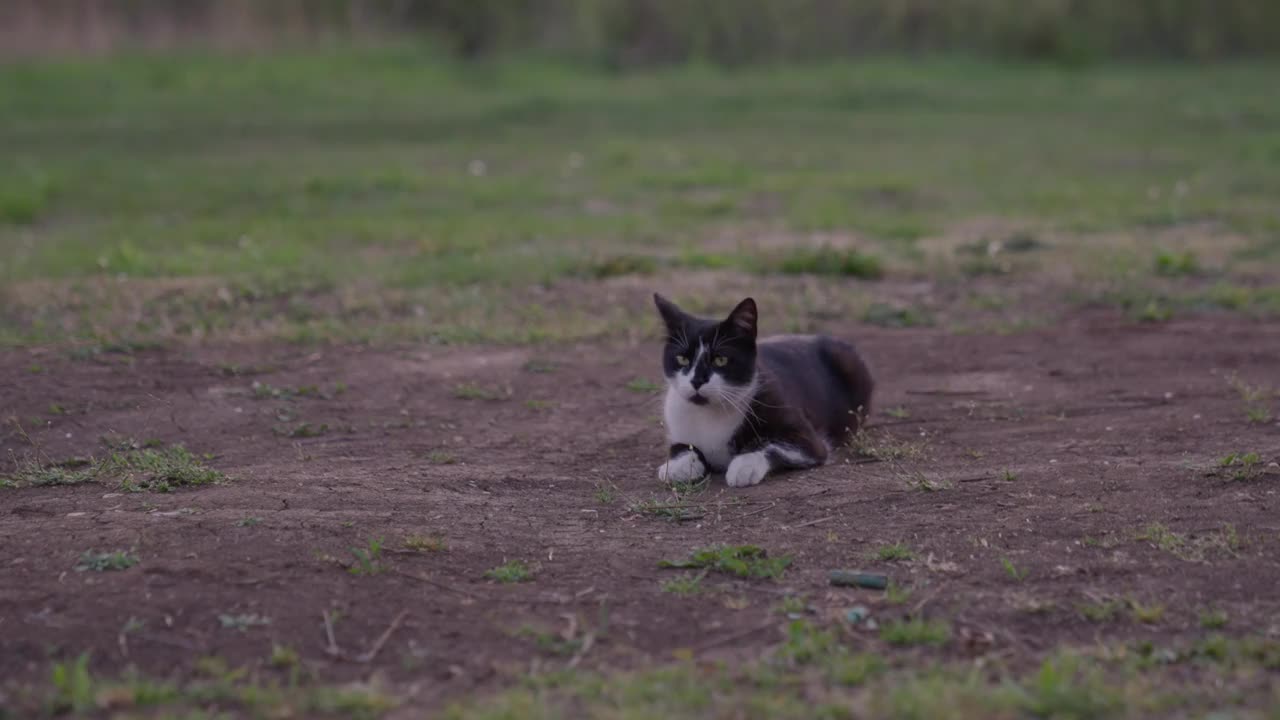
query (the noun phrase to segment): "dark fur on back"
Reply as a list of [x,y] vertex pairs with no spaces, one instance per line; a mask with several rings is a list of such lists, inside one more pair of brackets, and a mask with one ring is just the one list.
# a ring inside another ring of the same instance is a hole
[[753,416],[749,416],[735,438],[736,452],[745,452],[764,442],[779,441],[798,446],[824,461],[827,454],[826,444],[834,446],[843,442],[860,427],[863,417],[869,413],[874,385],[869,369],[854,347],[845,341],[825,336],[783,336],[764,339],[757,344],[757,368],[760,386],[752,405]]

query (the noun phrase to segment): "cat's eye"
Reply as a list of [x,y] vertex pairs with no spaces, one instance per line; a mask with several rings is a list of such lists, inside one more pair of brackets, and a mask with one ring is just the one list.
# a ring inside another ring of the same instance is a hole
[[677,355],[675,359],[680,366],[689,366],[689,359],[684,355]]
[[713,358],[713,362],[716,367],[725,367],[728,363],[728,357],[720,355]]

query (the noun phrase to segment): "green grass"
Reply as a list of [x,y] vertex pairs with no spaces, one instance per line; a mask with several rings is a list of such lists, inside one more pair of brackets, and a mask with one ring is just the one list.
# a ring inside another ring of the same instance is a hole
[[1252,424],[1266,424],[1270,422],[1273,416],[1270,407],[1271,399],[1275,394],[1271,387],[1264,385],[1253,385],[1233,374],[1228,379],[1228,383],[1238,394],[1242,403],[1246,418]]
[[435,553],[447,550],[447,545],[444,538],[438,535],[415,535],[408,535],[403,541],[403,545],[405,549],[420,553]]
[[[770,657],[747,663],[688,662],[624,673],[556,672],[533,678],[494,695],[463,700],[442,714],[449,720],[548,720],[561,717],[608,718],[779,718],[785,720],[830,720],[869,717],[893,720],[1022,718],[1099,719],[1165,716],[1172,707],[1195,717],[1208,716],[1222,704],[1222,680],[1233,688],[1252,688],[1256,694],[1250,708],[1267,701],[1270,692],[1231,673],[1211,674],[1206,680],[1175,680],[1178,671],[1159,666],[1105,660],[1064,650],[1052,653],[1027,671],[1015,672],[1000,668],[979,668],[960,662],[904,669],[876,655],[856,651],[836,632],[800,620],[787,626],[785,639]],[[1170,654],[1177,665],[1216,656],[1256,672],[1267,666],[1264,644],[1220,641]],[[1178,684],[1184,691],[1171,696],[1152,686],[1161,681]]]
[[1199,262],[1194,252],[1186,251],[1177,253],[1164,251],[1157,254],[1154,266],[1155,272],[1159,275],[1176,277],[1181,276],[1194,275],[1200,272]]
[[884,623],[880,629],[880,638],[890,645],[901,646],[926,645],[943,645],[951,638],[951,629],[950,624],[942,620],[929,620],[921,618],[913,618],[908,620],[897,620]]
[[646,516],[671,522],[686,522],[700,519],[705,516],[706,512],[704,507],[684,502],[680,497],[679,493],[675,493],[677,502],[672,502],[667,499],[644,499],[631,503],[627,508],[632,512],[638,513]]
[[486,571],[485,577],[503,584],[526,582],[533,579],[536,570],[522,560],[510,560],[501,565]]
[[[997,718],[1085,718],[1164,717],[1174,710],[1189,717],[1207,717],[1220,710],[1225,696],[1244,717],[1273,701],[1271,676],[1280,666],[1280,643],[1261,634],[1236,638],[1212,634],[1190,644],[1162,646],[1149,642],[1077,652],[1050,648],[1031,665],[992,663],[976,667],[971,659],[953,658],[931,663],[901,663],[915,651],[892,648],[882,655],[867,651],[865,641],[838,627],[797,619],[778,626],[778,644],[757,657],[727,662],[698,657],[670,664],[645,664],[632,671],[603,671],[557,667],[517,677],[491,692],[463,694],[437,716],[454,720],[547,720],[564,717],[605,718],[780,718],[784,720],[831,720],[866,717],[906,720],[943,717],[970,720]],[[141,717],[339,717],[366,720],[386,715],[398,702],[369,685],[353,684],[340,689],[307,682],[308,673],[296,674],[285,684],[262,675],[294,670],[306,661],[289,648],[271,643],[264,668],[233,667],[217,657],[204,658],[182,681],[152,679],[133,670],[114,680],[93,673],[87,655],[51,663],[47,687],[15,696],[14,717],[124,713]],[[531,642],[538,651],[561,659],[577,655],[586,647],[582,639],[523,625],[511,634]],[[228,631],[256,626],[250,615],[226,622]]]
[[[695,65],[632,73],[584,69],[528,58],[495,61],[481,70],[449,64],[422,47],[259,53],[250,58],[191,53],[12,63],[0,67],[0,147],[13,148],[0,171],[0,343],[74,340],[99,346],[190,338],[261,337],[307,342],[323,340],[542,343],[625,335],[652,312],[631,279],[703,270],[770,273],[766,297],[798,314],[863,313],[867,303],[847,292],[818,308],[801,288],[817,273],[833,283],[934,272],[920,250],[926,239],[973,218],[1007,218],[1038,233],[1127,232],[1208,220],[1250,239],[1254,260],[1270,261],[1280,183],[1274,127],[1280,113],[1270,64],[1054,66],[1009,64],[945,56],[725,70]],[[1219,299],[1259,307],[1275,300],[1274,290],[1257,287]],[[619,283],[615,302],[559,282]],[[1176,254],[1167,264],[1176,280],[1185,264]],[[921,317],[885,317],[885,321],[919,325]]]
[[81,572],[85,571],[100,572],[126,570],[137,564],[140,560],[135,554],[122,550],[101,553],[93,551],[85,551],[74,569]]
[[136,491],[169,492],[177,488],[210,484],[225,481],[225,476],[220,472],[204,465],[201,460],[180,445],[156,449],[143,449],[135,451],[114,453],[103,462],[102,473],[122,477],[122,487]]
[[1131,599],[1129,602],[1130,611],[1134,620],[1140,623],[1147,624],[1157,624],[1163,620],[1166,608],[1163,604],[1151,603],[1144,603]]
[[1009,558],[1001,558],[1001,565],[1006,575],[1014,582],[1020,583],[1024,581],[1030,572],[1024,568],[1018,568]]
[[1076,611],[1085,619],[1095,623],[1102,623],[1109,622],[1117,617],[1123,606],[1122,602],[1111,600],[1104,600],[1076,604]]
[[301,422],[293,425],[279,425],[273,427],[273,432],[277,435],[284,437],[296,439],[320,437],[326,435],[330,430],[330,426],[326,423],[321,423]]
[[855,251],[843,251],[827,248],[813,250],[797,249],[775,259],[760,267],[762,272],[775,272],[785,274],[802,274],[844,276],[866,279],[879,279],[884,273],[881,261],[875,256]]
[[[71,660],[53,663],[50,670],[48,691],[32,699],[40,707],[17,705],[14,717],[42,717],[72,713],[83,716],[122,715],[156,717],[210,718],[242,715],[253,717],[336,717],[371,720],[382,717],[397,705],[394,699],[368,686],[330,686],[294,681],[284,685],[248,672],[248,668],[228,668],[221,662],[205,662],[200,676],[180,682],[147,678],[136,672],[127,672],[114,679],[94,676],[87,652]],[[279,668],[296,666],[297,652],[274,645],[270,659],[272,665]]]
[[55,463],[43,463],[36,460],[26,460],[19,462],[12,472],[1,478],[14,487],[26,486],[31,487],[74,485],[97,480],[100,465],[91,460],[75,458]]
[[523,626],[516,631],[516,636],[532,640],[541,651],[560,656],[572,656],[581,649],[583,641],[579,638],[566,639],[557,633],[543,631],[527,626]]
[[1206,562],[1223,557],[1236,557],[1245,544],[1234,525],[1228,524],[1216,529],[1199,533],[1194,535],[1176,532],[1162,523],[1157,522],[1148,524],[1139,530],[1133,539],[1143,542],[1187,562]]
[[268,658],[268,664],[276,668],[288,669],[295,667],[300,664],[301,658],[297,650],[289,647],[277,644],[273,644],[271,652]]
[[929,326],[935,324],[931,315],[927,310],[914,307],[898,307],[885,303],[872,303],[863,314],[863,321],[882,327],[899,328]]
[[639,394],[651,395],[657,393],[663,386],[647,378],[636,378],[627,382],[625,386],[629,391]]
[[1217,464],[1219,469],[1226,471],[1231,479],[1239,481],[1253,480],[1262,475],[1264,462],[1259,454],[1252,452],[1247,453],[1231,453],[1220,459]]
[[906,603],[911,597],[914,591],[912,587],[906,586],[890,581],[885,589],[884,600],[891,605],[901,605]]
[[469,400],[492,401],[504,399],[505,394],[497,390],[473,384],[462,384],[454,387],[453,394],[455,398]]
[[788,616],[798,616],[806,614],[809,610],[809,604],[806,598],[802,596],[788,595],[783,598],[779,603],[776,610],[781,614]]
[[791,562],[791,558],[787,556],[770,557],[765,549],[751,545],[727,546],[723,544],[697,549],[685,560],[664,560],[659,563],[659,567],[670,568],[703,568],[713,571],[742,578],[761,579],[779,579]]
[[434,450],[426,453],[426,458],[431,464],[438,465],[452,465],[458,462],[457,458],[451,453],[441,450]]
[[595,498],[600,504],[607,505],[613,504],[617,500],[618,492],[616,486],[611,483],[597,483],[595,487]]
[[876,550],[875,555],[879,560],[889,562],[910,560],[914,558],[915,554],[909,547],[901,543],[882,546]]
[[384,542],[382,538],[370,538],[364,547],[354,547],[349,549],[353,557],[353,564],[348,567],[348,571],[354,575],[373,575],[383,573],[387,569],[382,563],[382,557]]
[[1199,616],[1199,622],[1200,626],[1206,629],[1220,629],[1226,626],[1229,621],[1229,616],[1225,611],[1218,609],[1208,609],[1201,612]]
[[680,596],[690,596],[702,593],[705,589],[701,583],[705,576],[705,572],[696,574],[689,573],[665,580],[661,583],[661,591]]

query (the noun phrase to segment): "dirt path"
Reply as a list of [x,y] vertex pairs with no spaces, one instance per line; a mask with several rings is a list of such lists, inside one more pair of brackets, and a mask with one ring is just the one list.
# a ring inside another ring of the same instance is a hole
[[[787,594],[804,595],[820,615],[838,615],[860,603],[881,619],[910,610],[951,620],[955,633],[944,654],[1000,653],[1028,660],[1058,644],[1149,639],[1167,643],[1199,633],[1201,613],[1216,608],[1231,617],[1226,632],[1278,632],[1280,425],[1250,422],[1232,374],[1252,385],[1280,382],[1280,326],[1217,318],[1141,327],[1087,314],[1050,330],[1000,337],[948,335],[940,331],[848,328],[871,358],[881,386],[867,449],[896,459],[872,463],[850,451],[822,469],[730,493],[719,480],[676,522],[635,506],[672,501],[653,476],[664,451],[657,396],[636,379],[659,380],[656,344],[524,350],[233,347],[102,355],[93,360],[25,352],[0,354],[0,409],[11,419],[0,433],[4,462],[40,454],[53,460],[102,452],[101,435],[184,444],[231,478],[227,483],[163,494],[122,492],[112,483],[0,490],[0,677],[42,682],[49,660],[93,649],[94,668],[109,674],[132,662],[148,673],[188,672],[198,657],[216,655],[266,674],[273,643],[290,646],[325,679],[344,681],[382,671],[420,706],[431,706],[524,669],[572,662],[592,634],[580,665],[617,667],[666,660],[683,647],[702,657],[757,650],[779,639],[777,606]],[[755,543],[794,562],[779,582],[705,578],[707,592],[686,598],[661,590],[662,581],[679,575],[656,564],[712,543]],[[828,588],[827,571],[840,566],[885,571],[913,596],[895,607],[877,591]],[[1155,622],[1086,620],[1080,610],[1125,600],[1166,607]],[[72,570],[88,550],[132,549],[141,562],[119,573]],[[379,574],[353,575],[353,549],[372,538],[385,539]],[[531,582],[499,585],[484,572],[515,558],[536,568]],[[333,633],[347,660],[328,656],[322,613],[338,614]],[[877,548],[894,543],[909,546],[914,559],[892,562],[874,558]],[[407,536],[442,537],[447,550],[412,551],[403,546]],[[1257,452],[1260,464],[1215,471],[1219,457]],[[404,616],[370,664],[350,659],[371,649],[401,612]],[[271,624],[228,628],[222,617],[265,616]],[[570,645],[539,644],[528,627],[548,638],[572,629]],[[1252,401],[1277,409],[1274,395]]]

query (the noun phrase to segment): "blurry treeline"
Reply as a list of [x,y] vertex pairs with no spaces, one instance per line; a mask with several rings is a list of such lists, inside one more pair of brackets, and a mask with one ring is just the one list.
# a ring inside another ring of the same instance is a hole
[[960,51],[1023,58],[1068,61],[1140,57],[1207,59],[1280,53],[1280,0],[0,0],[0,54],[11,56],[186,47],[258,48],[332,41],[375,41],[399,35],[421,36],[462,57],[473,58],[506,51],[535,51],[618,66],[699,60],[724,64],[818,59],[882,52]]

